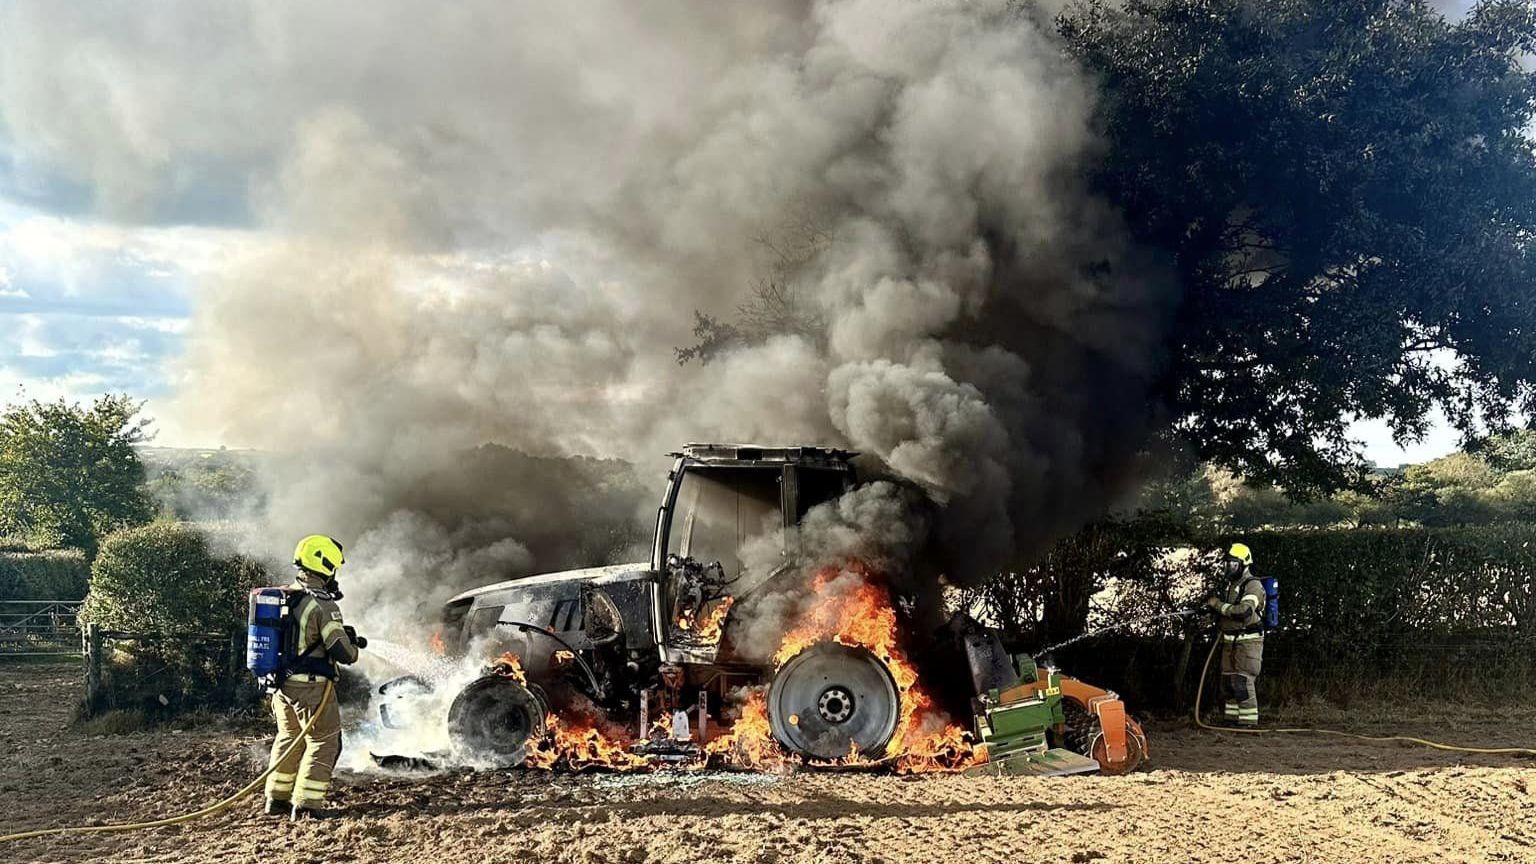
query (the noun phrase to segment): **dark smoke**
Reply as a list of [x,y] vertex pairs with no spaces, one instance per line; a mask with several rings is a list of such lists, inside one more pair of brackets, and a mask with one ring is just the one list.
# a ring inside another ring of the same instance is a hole
[[[351,541],[351,577],[373,597],[408,594],[446,573],[452,583],[567,559],[534,551],[548,524],[577,535],[615,519],[599,485],[531,476],[491,491],[450,481],[458,455],[489,441],[542,458],[622,459],[656,481],[665,451],[698,439],[818,443],[856,448],[935,500],[948,578],[972,583],[1105,506],[1154,419],[1146,400],[1168,293],[1157,268],[1127,248],[1114,215],[1086,191],[1098,144],[1090,127],[1093,88],[1027,7],[1001,0],[637,4],[607,0],[555,4],[355,2],[283,7],[254,1],[202,16],[167,7],[8,3],[0,21],[0,119],[27,154],[88,183],[104,213],[130,221],[166,211],[194,180],[233,199],[256,227],[202,286],[174,406],[178,425],[208,438],[297,455],[278,477],[257,549],[279,558],[296,535],[324,529]],[[783,275],[816,332],[791,332],[736,347],[709,364],[675,364],[673,347],[689,344],[694,310],[729,318],[776,263],[761,239],[810,219],[820,239]]]

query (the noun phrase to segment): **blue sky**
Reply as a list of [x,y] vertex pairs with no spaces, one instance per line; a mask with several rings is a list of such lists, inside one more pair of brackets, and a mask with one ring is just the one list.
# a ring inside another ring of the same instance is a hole
[[23,386],[32,398],[79,397],[119,389],[150,398],[165,394],[164,362],[174,355],[191,312],[192,287],[188,264],[180,259],[179,229],[124,229],[71,216],[51,215],[0,197],[0,363],[0,390],[8,401]]

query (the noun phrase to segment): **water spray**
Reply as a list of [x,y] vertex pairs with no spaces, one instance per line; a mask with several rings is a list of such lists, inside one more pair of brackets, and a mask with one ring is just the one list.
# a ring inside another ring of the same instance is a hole
[[1052,652],[1108,632],[1136,625],[1149,623],[1161,620],[1181,618],[1196,614],[1202,611],[1200,606],[1188,609],[1157,614],[1124,621],[1083,633],[1062,642],[1051,645],[1034,653],[1033,658],[1038,659],[1044,657]]
[[370,638],[368,651],[375,657],[404,671],[434,679],[448,677],[455,665],[455,661],[425,650],[409,647],[386,640]]

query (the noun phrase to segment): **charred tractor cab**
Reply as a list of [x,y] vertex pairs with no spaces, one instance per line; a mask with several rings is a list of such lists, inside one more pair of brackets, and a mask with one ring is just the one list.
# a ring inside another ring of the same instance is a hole
[[[501,654],[506,659],[460,693],[449,710],[449,732],[455,748],[507,764],[520,762],[529,738],[541,732],[545,712],[583,714],[586,721],[623,725],[651,758],[692,758],[708,737],[710,718],[720,718],[731,689],[765,682],[771,660],[736,640],[731,610],[770,589],[795,557],[793,527],[816,505],[836,500],[856,483],[850,452],[820,448],[693,444],[677,452],[657,514],[650,561],[521,578],[464,592],[445,605],[444,634],[450,649],[479,656]],[[897,692],[885,667],[870,657],[811,657],[798,664],[803,682],[775,688],[782,714],[795,718],[780,742],[804,755],[831,758],[885,746],[898,716]],[[799,716],[824,716],[834,734],[812,735],[800,726]],[[654,741],[648,733],[661,720],[672,732]]]

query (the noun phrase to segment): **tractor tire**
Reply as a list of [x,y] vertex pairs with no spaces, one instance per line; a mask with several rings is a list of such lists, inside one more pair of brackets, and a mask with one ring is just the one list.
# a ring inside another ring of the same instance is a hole
[[456,696],[450,707],[448,721],[449,736],[456,753],[470,760],[490,763],[502,767],[517,767],[525,760],[529,743],[540,739],[546,734],[545,719],[548,712],[547,703],[539,690],[507,676],[493,674],[484,676],[470,683]]
[[868,649],[823,641],[790,658],[775,674],[770,684],[767,701],[771,729],[776,740],[785,750],[811,761],[831,762],[848,758],[853,753],[871,759],[882,756],[894,733],[900,717],[900,694],[888,668]]

